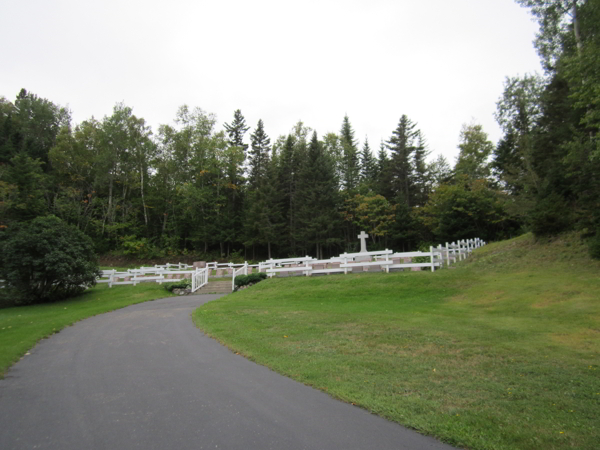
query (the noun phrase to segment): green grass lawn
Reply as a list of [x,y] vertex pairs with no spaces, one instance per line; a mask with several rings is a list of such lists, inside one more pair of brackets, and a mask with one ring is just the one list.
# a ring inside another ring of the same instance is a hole
[[196,311],[193,318],[201,329],[243,355],[278,372],[392,420],[460,447],[477,449],[597,449],[600,438],[600,263],[591,261],[575,235],[549,243],[536,244],[530,235],[486,246],[455,268],[426,273],[361,274],[306,278],[272,279],[205,305]]
[[142,283],[135,286],[115,286],[109,289],[107,284],[101,284],[70,300],[55,303],[0,309],[0,377],[2,377],[8,368],[18,360],[41,339],[58,332],[65,327],[85,318],[127,306],[133,304],[155,299],[169,297],[173,295],[156,283]]

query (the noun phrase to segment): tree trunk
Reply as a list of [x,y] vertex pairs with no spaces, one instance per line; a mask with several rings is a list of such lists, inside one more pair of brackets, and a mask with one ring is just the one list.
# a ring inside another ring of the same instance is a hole
[[582,43],[580,33],[578,16],[577,15],[577,4],[576,0],[572,0],[572,13],[574,29],[574,33],[577,47],[578,56],[581,57],[582,49]]
[[109,179],[109,192],[108,205],[107,209],[102,225],[102,233],[100,234],[104,235],[105,225],[107,221],[110,217],[112,207],[113,187],[113,181],[112,174]]
[[145,203],[144,190],[144,172],[142,167],[140,167],[141,183],[141,195],[143,207],[144,218],[146,227],[148,227],[148,222],[147,211]]
[[166,211],[163,215],[163,219],[162,234],[164,234],[166,229],[167,221],[168,217],[168,213]]

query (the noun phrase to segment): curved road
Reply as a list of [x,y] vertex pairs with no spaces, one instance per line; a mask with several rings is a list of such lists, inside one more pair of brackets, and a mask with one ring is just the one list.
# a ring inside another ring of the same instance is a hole
[[0,449],[58,449],[62,450],[101,449],[287,449],[362,449],[449,450],[453,448],[332,398],[323,393],[284,377],[238,356],[200,332],[189,317],[195,308],[219,297],[214,294],[164,299],[139,304],[84,320],[41,342],[25,357],[10,369],[0,384]]

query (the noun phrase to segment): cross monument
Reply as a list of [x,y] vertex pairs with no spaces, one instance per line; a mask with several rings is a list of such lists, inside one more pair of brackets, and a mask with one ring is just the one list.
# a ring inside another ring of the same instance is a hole
[[361,241],[361,246],[360,253],[362,253],[367,252],[366,239],[370,236],[363,231],[361,231],[361,234],[357,236]]

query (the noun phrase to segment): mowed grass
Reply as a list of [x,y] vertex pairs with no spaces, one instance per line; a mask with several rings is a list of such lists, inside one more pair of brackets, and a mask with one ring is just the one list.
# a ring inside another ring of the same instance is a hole
[[100,284],[78,296],[66,301],[53,303],[0,309],[0,379],[9,367],[17,361],[41,339],[58,332],[65,327],[85,318],[117,309],[133,304],[155,299],[169,297],[173,295],[156,283],[142,283],[136,286],[115,286],[109,289],[107,284]]
[[530,235],[486,246],[455,268],[428,273],[359,274],[343,276],[272,279],[202,306],[193,315],[199,328],[249,359],[355,405],[459,447],[475,449],[598,449],[600,438],[600,263],[589,260],[584,246],[572,235],[545,244],[535,243]]

